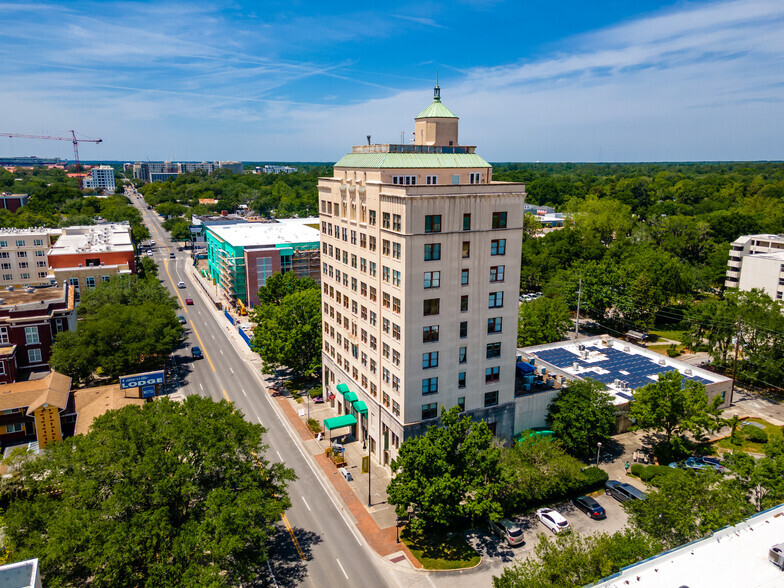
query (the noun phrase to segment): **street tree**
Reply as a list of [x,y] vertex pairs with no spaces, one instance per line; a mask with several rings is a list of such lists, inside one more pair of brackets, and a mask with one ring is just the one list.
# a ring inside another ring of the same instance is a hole
[[269,277],[264,285],[260,287],[258,294],[261,305],[272,304],[279,305],[285,296],[300,291],[319,287],[317,282],[309,277],[297,278],[292,271],[284,273],[276,273]]
[[117,276],[84,293],[79,309],[80,318],[75,331],[65,331],[58,334],[53,345],[50,365],[56,370],[66,374],[78,381],[86,381],[96,374],[113,379],[123,375],[159,369],[181,340],[183,330],[176,317],[176,302],[157,280],[140,279],[136,276]]
[[263,427],[247,422],[231,404],[193,395],[180,404],[167,399],[108,412],[94,421],[89,432],[47,447],[46,452],[20,459],[12,477],[3,481],[2,498],[8,506],[2,524],[4,539],[14,561],[37,557],[45,586],[112,586],[118,588],[144,586],[203,586],[252,585],[266,562],[268,542],[282,513],[291,505],[285,489],[295,474],[281,463],[271,463],[264,458]]
[[494,443],[492,433],[484,421],[476,422],[461,414],[459,406],[448,410],[442,410],[440,422],[429,427],[425,434],[406,440],[400,447],[397,458],[390,464],[395,475],[387,489],[388,502],[394,506],[398,517],[410,516],[409,528],[415,533],[443,530],[459,520],[486,517],[498,518],[503,514],[498,498],[501,477],[500,462],[500,448]]
[[319,376],[321,369],[321,353],[322,337],[320,289],[316,286],[285,295],[278,304],[263,304],[253,310],[251,318],[255,325],[252,346],[264,362],[265,373],[270,373],[280,367],[290,368],[298,376]]
[[566,451],[575,456],[585,460],[591,457],[596,451],[598,443],[607,443],[615,430],[615,411],[610,395],[605,392],[605,385],[595,380],[571,382],[568,387],[561,390],[557,398],[549,405],[547,422]]
[[657,554],[661,549],[661,545],[650,537],[634,529],[627,529],[611,534],[584,535],[573,533],[561,533],[553,541],[541,534],[534,550],[534,556],[512,566],[506,567],[501,575],[492,577],[494,588],[569,588],[591,584],[616,572],[622,568]]
[[189,221],[182,217],[172,217],[167,219],[162,223],[162,227],[170,232],[172,240],[177,241],[187,241],[190,237]]
[[693,540],[701,538],[724,526],[736,523],[753,514],[753,509],[747,497],[746,489],[737,480],[726,478],[722,479],[720,475],[709,471],[674,471],[670,474],[656,477],[658,488],[648,492],[647,500],[635,500],[624,503],[624,507],[630,515],[630,519],[637,528],[663,543],[669,549]]
[[736,479],[748,493],[757,512],[777,505],[784,501],[784,454],[782,454],[782,441],[766,444],[766,457],[757,459],[741,451],[734,451],[725,457],[725,463]]
[[708,432],[717,430],[721,427],[720,409],[721,397],[717,396],[709,402],[704,384],[691,380],[685,380],[678,371],[674,370],[660,375],[658,381],[647,385],[635,392],[630,411],[631,418],[636,421],[635,429],[651,429],[665,434],[668,444],[673,436],[689,432],[699,438]]
[[562,298],[541,297],[534,300],[520,305],[518,315],[518,346],[528,346],[563,340],[572,323],[570,319],[569,308]]

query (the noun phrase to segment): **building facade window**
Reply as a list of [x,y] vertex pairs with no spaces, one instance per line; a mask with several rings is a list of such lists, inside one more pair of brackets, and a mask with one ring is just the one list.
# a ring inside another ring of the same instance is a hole
[[438,182],[438,177],[435,175],[430,175],[426,176],[426,184],[429,185],[436,185]]
[[498,406],[498,391],[494,391],[485,393],[484,398],[484,407],[489,407]]
[[425,233],[436,233],[441,232],[441,215],[425,215]]
[[495,342],[487,344],[486,349],[486,358],[488,359],[497,358],[501,356],[501,342]]
[[458,388],[465,388],[466,386],[466,372],[459,372],[458,375]]
[[461,312],[467,312],[468,310],[468,295],[463,295],[462,297],[461,295],[460,308]]
[[463,226],[462,230],[467,231],[471,230],[471,215],[470,213],[467,213],[463,214]]
[[426,369],[438,367],[439,359],[439,354],[438,350],[433,352],[429,352],[423,353],[422,360],[422,368]]
[[467,347],[460,347],[459,350],[459,359],[458,363],[463,364],[467,363]]
[[431,403],[422,405],[422,420],[425,420],[437,418],[438,414],[438,403]]
[[489,318],[487,325],[487,333],[490,334],[498,333],[502,332],[502,317],[496,317],[494,318]]
[[499,308],[503,307],[503,290],[498,292],[490,292],[489,297],[488,308]]
[[481,174],[477,172],[471,172],[469,175],[469,183],[472,184],[477,184],[481,182]]
[[462,259],[466,259],[470,257],[470,242],[465,240],[462,244]]
[[400,243],[392,243],[392,257],[396,259],[401,259],[402,255],[402,247]]
[[459,408],[460,412],[465,412],[465,397],[459,397],[457,400],[457,405]]
[[494,367],[486,368],[485,379],[486,383],[493,382],[497,382],[500,378],[500,367],[496,366]]
[[426,316],[435,315],[439,314],[440,303],[440,299],[428,299],[423,301],[423,315]]
[[85,279],[86,287],[89,288],[94,288],[95,286],[95,277],[91,276],[87,276]]
[[382,212],[382,228],[388,229],[391,228],[391,213],[384,212],[383,214]]
[[438,380],[437,376],[432,378],[426,378],[422,380],[422,394],[425,395],[434,394],[438,392]]
[[37,348],[35,349],[28,349],[28,359],[29,363],[42,363],[42,356],[41,349]]
[[429,326],[423,327],[423,343],[432,342],[439,342],[439,325]]
[[462,269],[461,272],[461,285],[465,286],[469,284],[469,269]]
[[440,271],[433,272],[424,272],[424,289],[436,288],[440,288]]
[[505,255],[505,249],[506,239],[491,240],[491,256],[500,255]]
[[490,282],[504,282],[504,274],[505,266],[501,265],[499,266],[491,266],[490,271]]
[[492,223],[491,227],[494,229],[502,229],[507,227],[507,212],[494,212],[492,215]]
[[25,327],[25,341],[27,345],[35,344],[39,344],[40,342],[38,327]]
[[465,338],[467,337],[468,329],[468,322],[466,321],[462,321],[459,325],[459,337],[461,338]]
[[393,184],[400,185],[416,185],[417,181],[417,176],[411,175],[405,176],[392,176]]
[[430,244],[424,244],[424,261],[433,261],[441,259],[441,250],[440,243],[434,243]]
[[402,231],[402,219],[401,215],[395,214],[393,214],[392,223],[392,229],[399,232]]

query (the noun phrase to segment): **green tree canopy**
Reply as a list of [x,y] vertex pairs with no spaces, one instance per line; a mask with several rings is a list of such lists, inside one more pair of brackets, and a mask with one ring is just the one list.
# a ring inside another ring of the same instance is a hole
[[165,399],[108,413],[95,420],[88,434],[69,438],[50,446],[38,456],[22,459],[12,478],[3,482],[2,495],[8,506],[3,523],[3,533],[14,560],[38,557],[45,586],[97,586],[130,587],[250,585],[256,578],[267,557],[267,543],[281,514],[290,506],[285,484],[295,478],[293,472],[282,464],[272,464],[264,458],[263,427],[248,422],[229,404],[191,395],[181,404]]
[[304,290],[315,288],[319,288],[318,283],[309,277],[297,278],[292,271],[284,273],[276,273],[269,277],[264,285],[260,287],[258,294],[261,305],[271,304],[280,305],[285,296]]
[[562,298],[541,297],[532,301],[521,304],[519,308],[518,319],[518,346],[527,346],[548,343],[563,340],[571,324],[569,308]]
[[94,289],[85,292],[79,310],[80,319],[75,331],[65,331],[58,334],[52,348],[50,363],[53,368],[79,381],[87,380],[100,369],[101,375],[114,379],[122,375],[142,372],[160,368],[181,340],[183,330],[176,317],[177,303],[159,282],[134,276],[117,276],[106,282],[102,282]]
[[720,410],[721,396],[716,396],[712,401],[708,400],[704,384],[691,380],[685,380],[678,370],[660,374],[658,381],[647,385],[635,392],[630,411],[632,419],[636,420],[635,429],[651,429],[665,433],[668,443],[673,435],[689,432],[700,438],[704,433],[720,429]]
[[605,385],[595,380],[571,382],[568,387],[560,391],[558,397],[551,402],[547,419],[548,425],[554,432],[556,437],[570,454],[583,459],[587,459],[594,455],[599,442],[606,444],[615,430],[615,411],[610,394],[605,393]]
[[611,534],[581,535],[574,533],[559,534],[553,541],[541,534],[534,551],[535,557],[529,557],[522,562],[505,568],[501,575],[493,578],[494,588],[570,588],[589,585],[618,571],[622,568],[655,555],[661,550],[661,544],[633,528]]
[[411,514],[410,528],[416,532],[444,529],[461,519],[475,519],[479,517],[500,517],[502,513],[498,497],[500,486],[500,449],[493,443],[493,436],[485,421],[475,422],[460,413],[459,406],[442,411],[439,424],[430,426],[425,434],[408,439],[401,445],[397,456],[391,466],[395,475],[387,489],[388,502],[394,506],[399,517]]
[[730,470],[736,479],[748,493],[756,510],[758,511],[781,504],[784,500],[784,444],[781,440],[777,442],[771,442],[766,445],[766,457],[757,459],[741,451],[733,452],[725,458],[725,464]]
[[307,280],[312,286],[283,296],[278,304],[263,304],[252,310],[251,319],[255,324],[252,346],[264,362],[267,374],[277,367],[286,367],[291,369],[299,376],[319,376],[321,368],[322,325],[321,320],[321,292],[314,280]]

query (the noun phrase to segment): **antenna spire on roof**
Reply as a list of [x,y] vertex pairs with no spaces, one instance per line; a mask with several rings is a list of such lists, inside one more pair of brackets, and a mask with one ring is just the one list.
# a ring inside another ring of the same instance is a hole
[[436,85],[434,88],[434,100],[439,101],[440,101],[440,88],[438,80],[438,71],[437,69],[436,81]]

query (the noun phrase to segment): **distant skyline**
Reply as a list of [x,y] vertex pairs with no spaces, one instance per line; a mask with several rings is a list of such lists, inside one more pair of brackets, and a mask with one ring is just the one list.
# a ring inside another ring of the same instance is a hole
[[[299,0],[259,2],[0,2],[3,26],[0,36],[0,131],[65,136],[70,128],[103,144],[80,144],[82,160],[156,160],[335,161],[370,134],[377,143],[408,141],[415,116],[430,103],[437,71],[444,103],[461,118],[460,143],[475,146],[488,161],[686,161],[784,160],[784,4],[781,0],[667,1],[630,2],[626,0],[527,2],[495,0],[454,0],[450,2],[314,2]],[[69,142],[0,138],[0,157],[32,155],[72,159]]]

